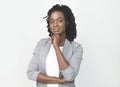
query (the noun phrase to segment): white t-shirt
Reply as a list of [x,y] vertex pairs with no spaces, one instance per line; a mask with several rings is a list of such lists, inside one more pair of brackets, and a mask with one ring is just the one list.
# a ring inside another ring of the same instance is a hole
[[[51,45],[51,46],[46,59],[46,72],[48,76],[52,76],[59,77],[59,67],[56,55],[53,45]],[[58,84],[47,84],[47,87],[58,87]],[[64,47],[60,47],[60,48],[62,52],[62,48]]]

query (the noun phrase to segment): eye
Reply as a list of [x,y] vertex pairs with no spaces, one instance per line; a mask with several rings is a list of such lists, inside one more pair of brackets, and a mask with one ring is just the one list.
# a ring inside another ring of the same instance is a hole
[[64,21],[61,19],[58,20],[59,24],[60,23]]
[[49,24],[53,24],[55,22],[53,20],[49,20]]

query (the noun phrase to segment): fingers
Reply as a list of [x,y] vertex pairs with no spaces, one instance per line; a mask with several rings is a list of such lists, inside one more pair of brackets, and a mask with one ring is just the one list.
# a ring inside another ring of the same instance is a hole
[[61,37],[58,35],[53,35],[52,38],[55,38],[59,39]]
[[53,35],[51,39],[53,40],[51,41],[55,40],[59,41],[60,40],[60,36],[58,35]]
[[58,35],[53,35],[51,38],[52,43],[53,45],[57,45],[58,46],[60,40],[60,36]]

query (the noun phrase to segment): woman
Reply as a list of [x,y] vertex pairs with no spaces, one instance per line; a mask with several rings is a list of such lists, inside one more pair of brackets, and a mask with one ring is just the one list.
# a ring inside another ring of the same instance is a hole
[[74,16],[71,10],[68,6],[56,4],[48,11],[48,15],[46,16],[48,25],[47,26],[50,38],[45,38],[40,40],[36,46],[35,50],[34,51],[33,56],[29,64],[29,66],[27,72],[28,78],[37,82],[37,87],[75,87],[74,81],[79,71],[80,65],[82,58],[83,50],[80,44],[74,41],[74,40],[76,37],[76,25]]

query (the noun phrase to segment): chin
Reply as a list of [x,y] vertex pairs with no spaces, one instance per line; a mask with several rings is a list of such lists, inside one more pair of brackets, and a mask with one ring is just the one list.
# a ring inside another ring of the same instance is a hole
[[60,35],[60,33],[58,32],[54,33],[52,34],[54,35]]
[[59,34],[52,34],[55,35],[61,35]]

